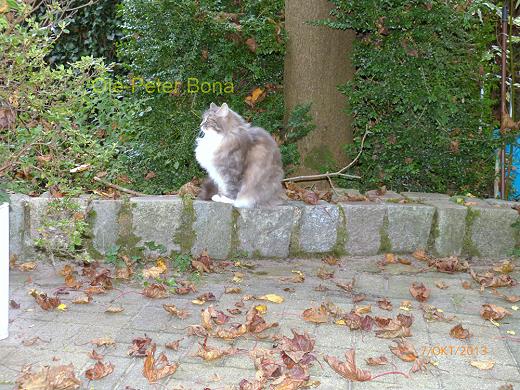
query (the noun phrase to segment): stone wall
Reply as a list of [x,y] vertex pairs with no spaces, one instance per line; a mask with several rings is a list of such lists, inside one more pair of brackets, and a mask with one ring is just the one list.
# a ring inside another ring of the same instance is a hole
[[[135,255],[160,249],[167,254],[186,253],[197,255],[205,248],[213,258],[224,259],[234,256],[265,258],[282,258],[300,256],[313,256],[332,253],[339,255],[372,255],[380,253],[411,253],[419,249],[425,249],[437,256],[466,255],[499,258],[507,258],[520,243],[518,230],[510,226],[520,218],[510,202],[471,199],[457,202],[445,195],[406,193],[374,198],[369,201],[332,204],[324,202],[314,206],[292,201],[274,208],[238,209],[226,204],[185,199],[174,196],[157,196],[129,198],[122,200],[98,200],[85,198],[75,199],[89,224],[87,246],[93,258],[101,258],[117,247]],[[46,231],[45,218],[52,218],[48,211],[51,199],[12,195],[11,200],[11,238],[10,251],[21,259],[39,255],[34,245],[43,233],[52,238],[53,232]]]

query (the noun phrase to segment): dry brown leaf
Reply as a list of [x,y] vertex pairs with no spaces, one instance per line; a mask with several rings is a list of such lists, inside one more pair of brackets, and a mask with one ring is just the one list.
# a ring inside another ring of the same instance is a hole
[[[193,199],[197,198],[201,190],[200,184],[201,185],[200,181],[198,178],[194,178],[189,182],[180,187],[179,191],[178,192],[178,196],[183,197],[187,195],[191,196]],[[207,54],[208,53],[206,49],[206,56]]]
[[181,319],[185,319],[190,316],[190,314],[187,310],[183,310],[176,307],[175,305],[171,304],[163,304],[163,309],[172,315],[177,317]]
[[207,250],[203,250],[199,257],[196,258],[191,261],[191,265],[193,269],[200,272],[201,273],[209,273],[214,272],[213,260],[209,257]]
[[92,297],[90,296],[91,295],[85,294],[81,296],[76,298],[72,301],[72,303],[77,304],[88,304],[92,301]]
[[225,293],[228,294],[240,294],[242,291],[240,287],[226,287],[225,289]]
[[374,366],[385,365],[389,363],[388,359],[383,355],[380,356],[375,358],[371,357],[367,359],[366,360],[367,364],[371,366]]
[[384,310],[390,311],[393,309],[393,305],[392,304],[387,298],[384,298],[377,301],[378,307]]
[[468,329],[463,328],[461,324],[458,324],[450,330],[450,336],[457,339],[469,339],[470,337],[470,333]]
[[467,281],[463,281],[462,283],[462,287],[465,289],[471,289],[471,282],[466,280]]
[[97,361],[94,366],[86,370],[85,375],[89,380],[98,380],[103,378],[112,373],[114,369],[114,365],[111,363],[104,363],[101,361]]
[[436,281],[435,284],[437,288],[442,289],[447,289],[449,286],[443,281]]
[[236,353],[237,349],[231,347],[227,349],[220,349],[215,347],[211,347],[207,345],[207,338],[205,338],[204,342],[199,344],[199,348],[195,356],[201,357],[204,361],[213,361],[223,357],[231,355]]
[[64,365],[52,367],[45,366],[38,372],[32,374],[30,366],[25,367],[16,381],[19,389],[28,390],[42,390],[46,389],[59,390],[69,390],[78,389],[82,382],[75,376],[73,363],[68,365]]
[[443,310],[440,309],[431,305],[425,304],[421,304],[421,308],[423,311],[423,317],[427,322],[440,321],[446,322],[450,322],[456,317],[452,316],[445,316]]
[[18,269],[23,272],[28,272],[32,271],[37,267],[37,263],[32,261],[30,262],[25,262],[17,266]]
[[389,348],[393,354],[400,358],[402,361],[410,362],[414,361],[419,357],[413,345],[407,341],[393,341],[397,344],[393,346],[389,346]]
[[144,361],[143,372],[144,377],[150,382],[148,383],[154,383],[161,379],[174,374],[178,367],[178,364],[170,364],[165,354],[162,352],[156,360],[155,356],[156,346],[154,343],[146,353],[146,356]]
[[324,305],[319,306],[321,307],[310,308],[305,310],[302,315],[304,320],[309,322],[316,323],[325,323],[329,322],[329,313],[327,309]]
[[108,337],[104,337],[102,338],[96,338],[91,340],[90,343],[99,347],[104,346],[110,346],[115,345],[115,342],[113,338]]
[[166,348],[169,349],[176,351],[179,349],[181,339],[177,340],[170,342],[166,344],[165,345]]
[[166,298],[168,295],[168,291],[165,285],[161,284],[154,283],[144,288],[142,292],[144,296],[155,299],[159,299]]
[[246,105],[247,103],[250,107],[254,107],[257,103],[263,101],[266,96],[266,92],[263,88],[258,87],[251,91],[251,92],[245,99]]
[[149,346],[151,346],[152,341],[153,340],[145,335],[145,337],[140,337],[133,339],[132,344],[128,351],[128,355],[134,357],[143,357],[145,356]]
[[339,263],[339,259],[337,257],[331,256],[327,256],[323,258],[322,257],[322,262],[323,262],[331,266],[334,266],[338,264]]
[[486,360],[484,361],[472,361],[471,360],[470,365],[479,369],[480,370],[488,370],[492,369],[495,365],[495,361],[491,360]]
[[496,272],[507,274],[507,273],[511,273],[513,272],[515,268],[514,264],[510,261],[509,260],[505,260],[500,264],[495,265],[492,269]]
[[100,361],[103,360],[104,356],[105,355],[99,354],[97,351],[93,350],[92,351],[88,353],[89,358]]
[[346,379],[360,382],[369,381],[372,379],[372,375],[369,371],[363,370],[357,367],[355,360],[355,349],[351,349],[345,352],[346,361],[343,362],[333,356],[325,355],[324,360],[329,364],[331,368]]
[[504,308],[493,304],[485,304],[483,305],[482,306],[481,313],[480,313],[483,318],[487,320],[492,320],[497,321],[502,319],[507,316],[511,315],[511,312],[510,312]]
[[506,274],[502,274],[496,275],[492,272],[488,272],[481,274],[477,274],[474,270],[470,269],[470,274],[475,281],[480,284],[482,289],[490,287],[494,288],[503,287],[508,287],[516,285],[516,281],[510,276]]
[[425,287],[423,283],[419,283],[415,282],[410,286],[409,290],[411,294],[417,301],[421,302],[425,302],[429,297],[430,293],[429,289]]
[[422,261],[426,261],[430,260],[430,258],[426,253],[424,250],[417,250],[411,255],[416,259]]
[[60,299],[57,296],[53,297],[49,297],[44,293],[40,293],[33,289],[29,295],[33,296],[37,303],[42,309],[47,311],[50,310],[57,308],[61,303]]
[[122,312],[125,309],[121,306],[109,306],[105,311],[106,313],[110,313],[113,314]]

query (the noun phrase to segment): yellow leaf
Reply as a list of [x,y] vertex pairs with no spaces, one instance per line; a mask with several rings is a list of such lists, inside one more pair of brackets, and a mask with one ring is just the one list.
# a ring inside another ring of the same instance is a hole
[[516,335],[516,332],[512,330],[509,330],[505,332],[507,333],[507,334],[515,336],[513,335]]
[[477,368],[481,370],[489,370],[493,368],[495,364],[495,361],[491,360],[487,360],[485,361],[472,361],[471,360],[470,365]]
[[519,309],[519,307],[515,305],[511,306],[511,309],[515,311],[518,311]]
[[399,309],[405,311],[411,311],[412,309],[412,305],[411,301],[405,300],[406,301],[402,301],[400,306]]
[[500,327],[501,326],[500,323],[496,322],[494,319],[490,318],[489,321],[494,325],[497,327]]
[[336,320],[335,323],[335,324],[340,325],[346,325],[346,321],[342,319],[338,319],[340,320]]
[[255,308],[259,314],[263,315],[264,314],[267,312],[267,306],[265,305],[258,305],[256,306],[255,307]]
[[277,303],[282,303],[284,300],[284,298],[275,294],[268,294],[258,297],[257,298],[257,299],[262,300],[266,300],[270,302]]
[[202,305],[206,302],[198,299],[194,299],[196,300],[192,300],[192,302],[193,304]]
[[67,309],[67,305],[62,303],[60,304],[55,308],[58,310],[62,311],[66,311]]
[[244,274],[240,272],[236,272],[234,273],[233,282],[237,283],[241,283],[243,279],[244,275]]
[[6,13],[9,9],[9,5],[8,5],[6,0],[0,0],[0,14]]

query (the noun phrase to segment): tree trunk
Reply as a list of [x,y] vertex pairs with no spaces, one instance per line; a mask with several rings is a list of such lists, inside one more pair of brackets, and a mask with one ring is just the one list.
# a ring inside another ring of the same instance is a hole
[[288,43],[285,64],[285,91],[286,119],[297,104],[312,103],[311,112],[317,128],[297,144],[302,157],[297,173],[302,174],[316,173],[321,170],[340,168],[347,163],[343,145],[352,142],[351,120],[345,112],[346,98],[337,90],[337,86],[344,83],[352,78],[353,72],[350,56],[355,35],[353,31],[343,31],[309,25],[307,21],[327,18],[332,4],[326,0],[285,0],[286,24],[288,35]]

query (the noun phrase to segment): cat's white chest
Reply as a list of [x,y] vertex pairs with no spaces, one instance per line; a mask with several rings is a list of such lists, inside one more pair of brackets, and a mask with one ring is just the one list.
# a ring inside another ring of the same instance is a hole
[[215,166],[214,161],[216,153],[221,146],[223,137],[214,131],[208,131],[203,138],[196,138],[197,143],[195,151],[197,161],[208,173],[210,177],[217,185],[219,189],[219,193],[225,193],[225,182]]

